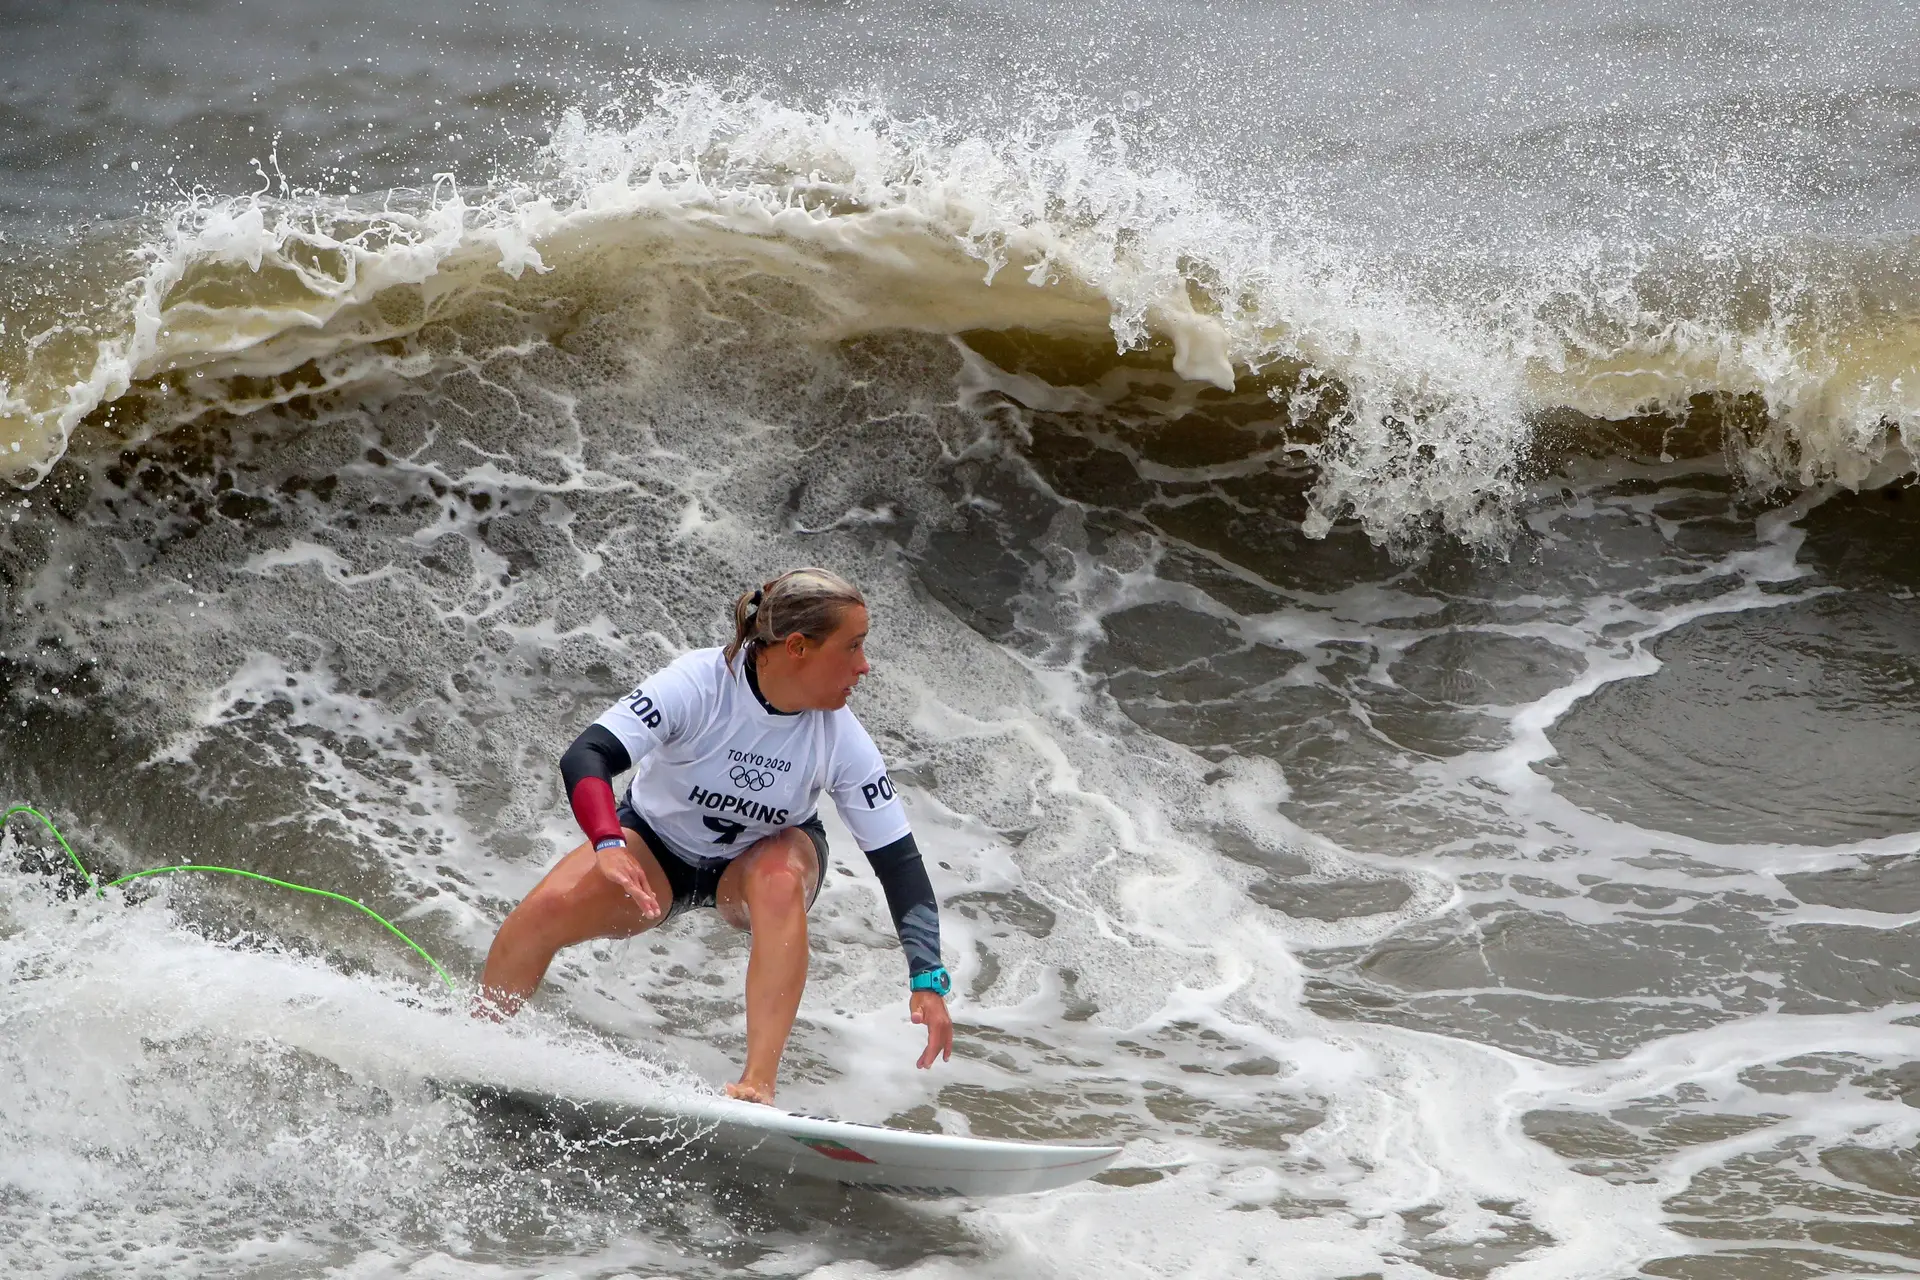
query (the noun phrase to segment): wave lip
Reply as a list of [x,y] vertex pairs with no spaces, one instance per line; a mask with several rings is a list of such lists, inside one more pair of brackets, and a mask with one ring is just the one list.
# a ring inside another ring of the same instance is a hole
[[1911,466],[1903,449],[1919,419],[1920,297],[1914,243],[1812,244],[1774,239],[1699,254],[1589,243],[1492,252],[1464,245],[1456,261],[1420,264],[1347,242],[1338,228],[1286,206],[1243,217],[1173,169],[1143,167],[1111,117],[972,135],[851,101],[812,110],[701,83],[667,85],[632,110],[563,117],[535,172],[467,190],[445,175],[427,191],[390,193],[381,203],[327,195],[192,197],[164,214],[135,253],[136,275],[119,286],[84,285],[0,331],[0,465],[17,485],[41,481],[85,423],[122,438],[383,377],[409,378],[430,362],[409,344],[423,328],[490,301],[527,305],[670,272],[703,274],[712,289],[772,277],[800,295],[785,340],[829,340],[884,330],[1022,329],[1130,350],[1158,347],[1180,377],[1225,392],[1253,377],[1319,471],[1305,528],[1315,535],[1350,517],[1387,542],[1414,542],[1435,528],[1497,546],[1519,501],[1543,415],[1684,417],[1698,396],[1753,402],[1730,446],[1752,483],[1874,483]]

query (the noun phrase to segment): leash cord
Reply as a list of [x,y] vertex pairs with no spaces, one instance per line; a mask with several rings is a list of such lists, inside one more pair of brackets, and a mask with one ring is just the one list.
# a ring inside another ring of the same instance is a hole
[[449,976],[427,951],[389,920],[358,900],[333,892],[302,885],[241,869],[209,865],[185,864],[156,867],[126,875],[102,885],[83,863],[54,823],[36,808],[26,805],[15,805],[0,813],[0,827],[17,815],[27,815],[39,821],[53,837],[97,896],[105,898],[105,890],[147,877],[189,871],[229,874],[344,903],[372,918],[406,944],[428,964],[450,992],[457,992]]

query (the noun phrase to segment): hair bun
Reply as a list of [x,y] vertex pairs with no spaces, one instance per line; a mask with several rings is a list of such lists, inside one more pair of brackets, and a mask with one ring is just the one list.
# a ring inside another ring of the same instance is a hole
[[741,651],[752,652],[760,647],[781,644],[793,633],[820,642],[838,626],[841,613],[850,606],[865,606],[865,598],[855,586],[835,573],[818,567],[790,570],[733,599],[733,639],[723,650],[729,670]]

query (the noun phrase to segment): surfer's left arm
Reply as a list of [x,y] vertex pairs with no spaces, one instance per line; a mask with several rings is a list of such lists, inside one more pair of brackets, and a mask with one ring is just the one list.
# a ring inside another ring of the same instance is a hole
[[932,884],[908,823],[905,808],[885,770],[885,764],[871,738],[848,710],[835,713],[834,731],[837,737],[829,783],[837,808],[872,865],[884,893],[908,965],[912,1022],[928,1028],[928,1042],[916,1065],[927,1069],[937,1060],[952,1058],[953,1027],[944,998],[949,984],[941,956],[939,910]]
[[[883,890],[909,967],[910,983],[930,981],[934,975],[946,978],[940,950],[940,932],[937,900],[914,837],[910,832],[883,847],[865,851]],[[942,990],[915,989],[910,996],[911,1021],[928,1028],[928,1043],[917,1064],[922,1069],[930,1067],[937,1058],[951,1059],[953,1031]]]

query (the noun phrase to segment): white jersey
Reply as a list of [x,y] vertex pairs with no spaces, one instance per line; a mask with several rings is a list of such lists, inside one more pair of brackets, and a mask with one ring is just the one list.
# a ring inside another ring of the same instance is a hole
[[756,840],[814,816],[821,791],[830,791],[841,815],[864,852],[879,849],[909,834],[907,817],[875,744],[850,709],[777,713],[765,703],[749,680],[744,654],[729,669],[720,648],[689,651],[651,677],[595,721],[618,737],[635,765],[627,801],[674,851],[692,859],[732,858],[746,851]]

